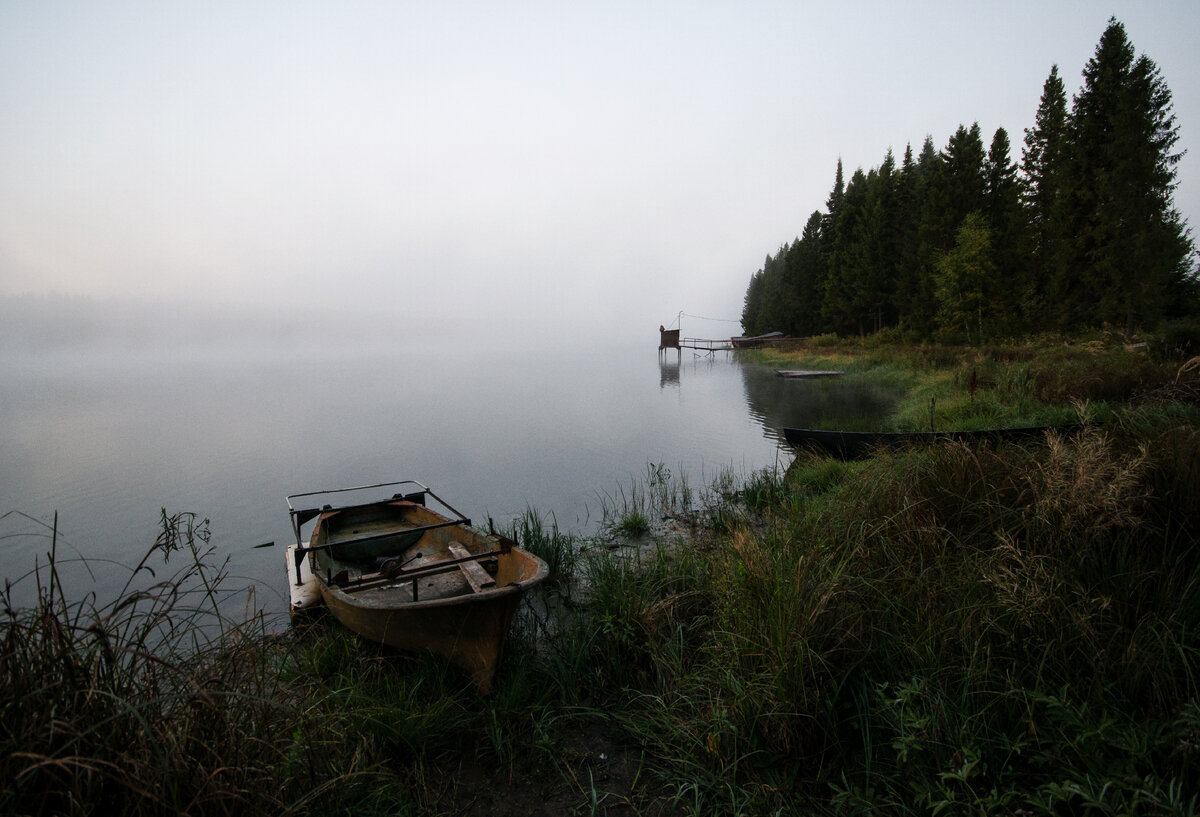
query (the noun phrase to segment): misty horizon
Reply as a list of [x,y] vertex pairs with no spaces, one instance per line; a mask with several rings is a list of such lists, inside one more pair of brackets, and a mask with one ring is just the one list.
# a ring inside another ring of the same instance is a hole
[[[530,347],[568,335],[639,337],[685,313],[739,319],[747,283],[766,257],[798,237],[809,214],[824,207],[840,159],[850,174],[931,138],[939,147],[963,123],[1008,130],[1017,154],[1052,64],[1059,65],[1070,95],[1111,14],[1123,21],[1135,48],[1155,61],[1171,89],[1182,136],[1176,204],[1186,220],[1200,213],[1195,124],[1200,122],[1200,57],[1192,42],[1200,10],[1195,2],[1119,3],[1102,9],[1023,2],[999,6],[748,4],[558,6],[527,2],[499,7],[365,3],[348,10],[316,4],[217,7],[186,2],[162,6],[127,0],[101,6],[11,3],[0,7],[0,93],[8,126],[0,132],[0,293],[147,301],[169,316],[59,317],[57,327],[27,327],[25,336],[57,339],[65,326],[150,326],[150,336],[196,322],[234,334],[291,336],[290,321],[353,337],[378,327],[405,337],[457,332]],[[697,327],[698,336],[734,335],[727,327]]]

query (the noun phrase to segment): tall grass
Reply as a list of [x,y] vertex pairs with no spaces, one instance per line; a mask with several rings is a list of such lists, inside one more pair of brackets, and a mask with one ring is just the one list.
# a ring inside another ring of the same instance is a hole
[[[259,617],[235,624],[222,615],[218,598],[224,567],[207,568],[207,522],[189,514],[163,515],[162,534],[132,574],[124,592],[114,601],[99,605],[90,595],[77,602],[59,580],[55,531],[45,567],[35,573],[37,603],[24,609],[12,603],[13,585],[6,583],[0,637],[0,671],[5,694],[0,709],[0,812],[91,813],[99,808],[113,813],[234,812],[255,801],[280,811],[287,795],[277,784],[261,789],[283,757],[272,743],[244,737],[279,726],[269,702],[279,692],[273,673],[259,661],[246,661],[264,635]],[[155,579],[151,562],[160,557],[164,563],[181,550],[184,563],[165,579]]]
[[[1071,415],[1089,423],[1083,435],[1049,436],[1043,445],[948,446],[882,454],[866,462],[847,464],[802,455],[787,473],[763,472],[738,485],[720,477],[710,494],[721,501],[709,520],[717,536],[661,553],[642,566],[609,560],[587,565],[596,589],[578,635],[587,639],[590,699],[602,701],[625,736],[654,754],[654,774],[684,813],[850,812],[1194,813],[1200,791],[1192,775],[1200,694],[1200,521],[1200,410],[1175,402],[1044,404],[1036,353],[1018,354],[973,376],[959,368],[941,381],[965,395],[962,417],[978,423],[996,406],[1009,419],[1035,404],[1037,418]],[[1091,384],[1089,363],[1072,386],[1069,371],[1056,374],[1053,397],[1131,395],[1125,371],[1109,384]],[[1058,363],[1078,353],[1050,354]]]
[[[757,809],[815,807],[820,801],[850,812],[996,811],[1046,813],[1085,808],[1146,811],[1195,808],[1194,745],[1200,662],[1200,554],[1185,515],[1200,504],[1200,492],[1160,491],[1162,484],[1196,486],[1198,454],[1194,430],[1173,449],[1156,453],[1138,437],[1095,430],[1039,448],[949,446],[877,457],[865,465],[831,467],[814,459],[801,460],[787,482],[795,492],[827,500],[777,504],[762,518],[734,529],[716,548],[680,557],[691,579],[671,594],[690,594],[687,640],[702,658],[680,661],[677,636],[642,627],[622,634],[623,661],[639,666],[641,694],[627,701],[622,723],[641,742],[657,747],[665,766],[705,792],[705,807],[733,813],[748,801]],[[1125,424],[1166,429],[1166,419],[1145,411],[1120,414]],[[640,598],[623,578],[621,599]]]
[[[1087,419],[1089,431],[1031,446],[944,447],[882,454],[864,463],[842,463],[803,455],[788,471],[767,470],[741,481],[722,473],[708,490],[707,534],[630,559],[594,551],[578,564],[591,590],[537,649],[543,673],[556,679],[561,700],[646,752],[661,803],[673,813],[1195,813],[1199,790],[1194,778],[1200,696],[1200,553],[1196,549],[1200,487],[1200,411],[1171,401],[1130,408],[1111,401],[1132,391],[1123,373],[1118,384],[1093,385],[1090,364],[1066,372],[1068,353],[988,354],[975,371],[950,354],[918,352],[912,384],[944,383],[943,406],[961,398],[959,421]],[[1056,404],[1068,397],[1102,401]],[[1047,388],[1046,366],[1057,372]]]
[[260,615],[227,617],[228,577],[209,546],[207,522],[190,513],[163,514],[161,535],[132,572],[124,591],[105,604],[60,583],[56,532],[45,564],[28,578],[37,583],[33,606],[12,603],[18,586],[5,583],[0,640],[0,814],[261,814],[418,813],[429,793],[411,781],[423,773],[430,753],[458,748],[463,724],[477,724],[468,680],[443,662],[417,661],[398,673],[395,657],[319,620],[277,634]]

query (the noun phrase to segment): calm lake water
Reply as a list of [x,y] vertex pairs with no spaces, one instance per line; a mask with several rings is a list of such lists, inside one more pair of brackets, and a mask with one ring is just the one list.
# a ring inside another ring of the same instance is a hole
[[[258,583],[258,604],[273,613],[287,608],[282,550],[291,537],[284,497],[290,493],[409,478],[422,481],[475,521],[506,523],[530,506],[572,532],[594,531],[603,502],[645,478],[648,464],[661,464],[697,489],[727,469],[740,476],[793,458],[782,442],[782,426],[811,425],[840,416],[884,415],[891,407],[887,396],[854,379],[786,380],[728,354],[658,358],[655,337],[637,343],[582,349],[552,348],[517,354],[484,348],[435,345],[422,349],[238,353],[196,349],[120,349],[0,355],[0,513],[16,511],[49,523],[58,512],[59,553],[134,565],[157,536],[159,512],[193,511],[211,520],[212,543],[234,574]],[[0,572],[12,580],[28,572],[50,547],[46,530],[15,513],[0,521]],[[75,592],[110,590],[98,574]]]

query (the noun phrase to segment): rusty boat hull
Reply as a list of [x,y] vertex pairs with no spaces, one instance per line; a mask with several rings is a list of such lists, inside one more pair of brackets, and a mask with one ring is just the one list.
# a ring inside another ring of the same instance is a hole
[[437,497],[422,486],[421,490],[366,504],[293,511],[293,527],[298,531],[305,515],[316,515],[307,546],[300,546],[298,558],[305,558],[323,603],[342,625],[364,637],[405,651],[437,653],[468,672],[481,693],[488,693],[503,656],[510,625],[525,592],[546,578],[547,564],[500,534],[480,532],[455,510],[446,515],[426,506],[425,496]]

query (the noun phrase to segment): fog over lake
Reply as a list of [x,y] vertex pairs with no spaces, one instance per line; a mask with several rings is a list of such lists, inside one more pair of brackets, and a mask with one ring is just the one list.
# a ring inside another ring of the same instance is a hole
[[123,0],[109,4],[0,3],[0,95],[9,127],[0,129],[0,515],[0,564],[6,577],[23,575],[50,546],[46,528],[59,513],[60,551],[134,564],[156,536],[160,508],[210,518],[214,545],[234,571],[280,594],[287,493],[400,478],[421,479],[477,521],[507,522],[530,506],[570,530],[594,530],[602,497],[622,491],[658,463],[697,490],[725,470],[740,475],[791,460],[778,442],[783,425],[865,425],[854,415],[885,412],[889,397],[856,380],[786,381],[726,354],[657,359],[659,323],[705,339],[737,335],[748,282],[827,202],[839,170],[867,172],[929,141],[939,151],[962,125],[1007,132],[1016,163],[1053,65],[1072,96],[1112,14],[1169,82],[1181,131],[1176,204],[1184,220],[1200,211],[1195,169],[1200,5],[1193,0],[1117,1],[1110,7],[1017,2],[914,8],[898,4],[715,3],[695,4],[214,4]]
[[[727,470],[739,476],[792,461],[780,444],[783,425],[813,425],[832,415],[887,411],[887,397],[854,380],[792,381],[729,354],[657,353],[657,326],[640,334],[598,339],[561,338],[555,343],[493,344],[466,331],[431,334],[379,333],[378,327],[330,324],[328,333],[296,332],[270,315],[220,326],[182,309],[154,311],[93,310],[90,327],[66,309],[57,320],[68,332],[56,342],[54,323],[41,321],[36,345],[12,335],[20,322],[10,303],[0,359],[0,512],[17,511],[49,523],[58,512],[59,552],[134,564],[154,540],[160,511],[194,511],[211,520],[212,543],[234,573],[259,583],[259,604],[271,610],[284,609],[283,546],[291,537],[284,497],[291,493],[406,478],[420,479],[478,523],[506,524],[530,507],[574,532],[595,532],[604,498],[630,494],[653,463],[699,489]],[[25,573],[49,548],[48,537],[21,535],[38,526],[14,515],[0,522],[0,536],[7,536],[0,563],[9,579]]]

